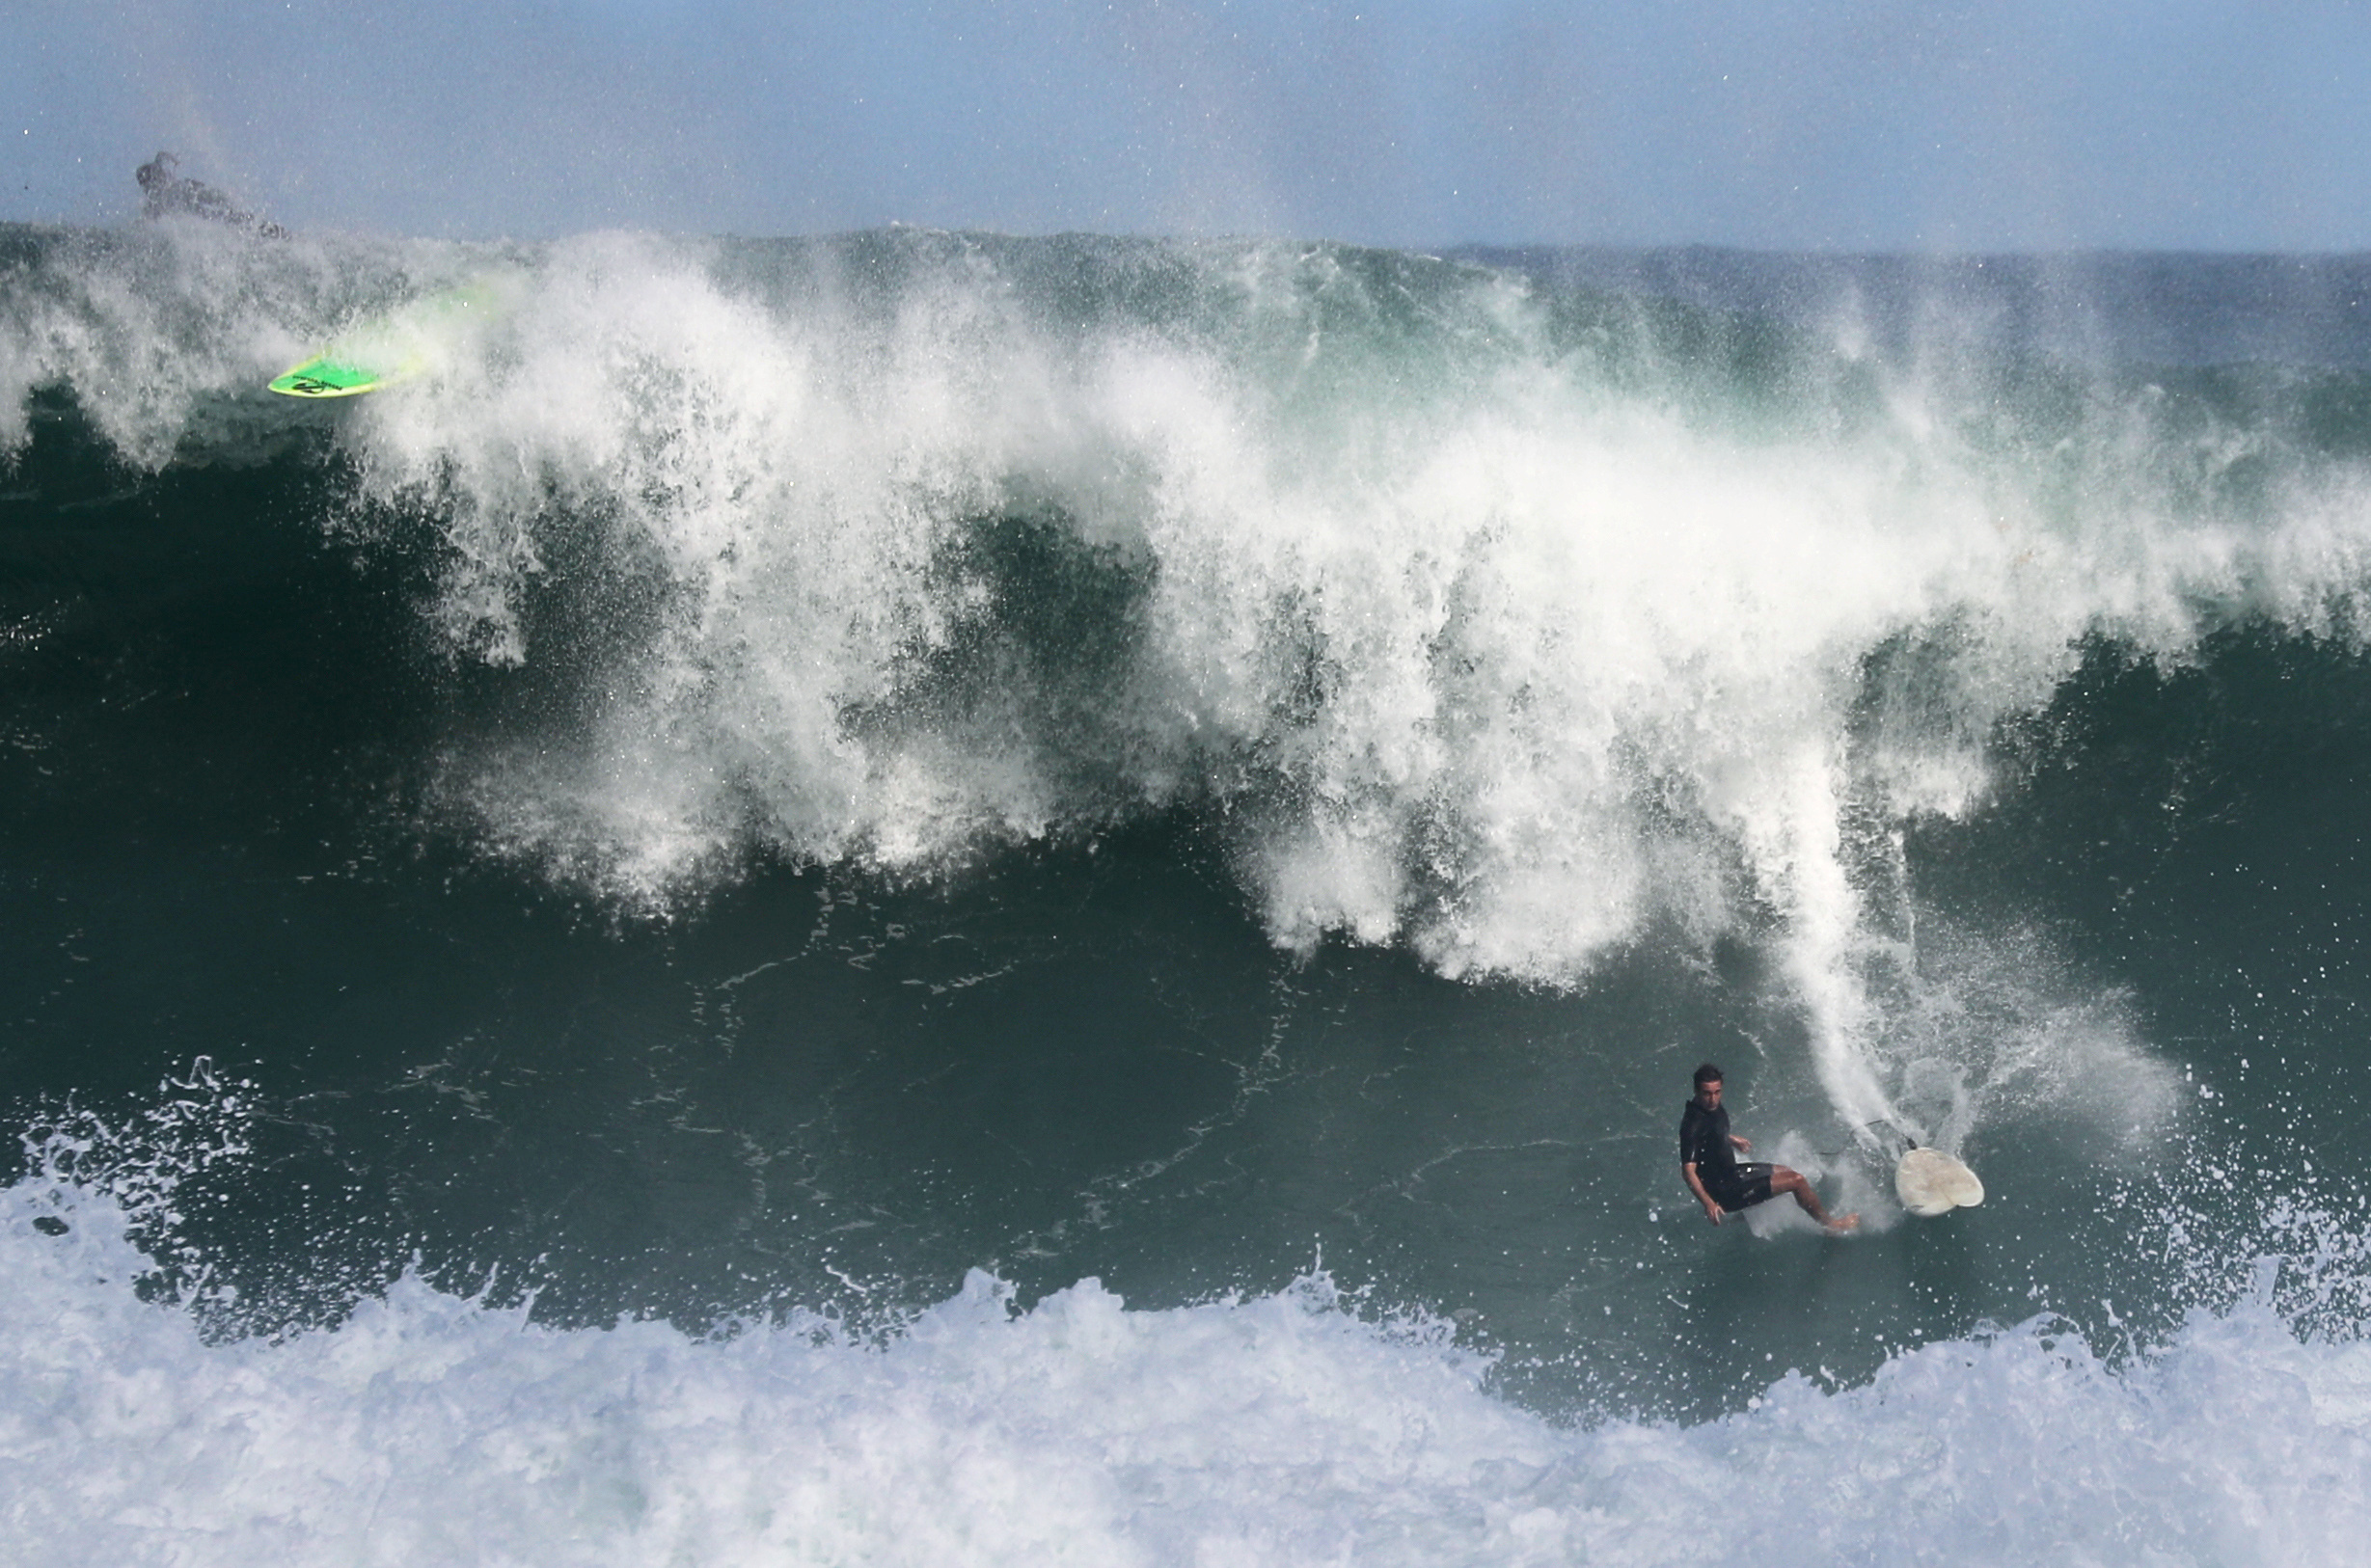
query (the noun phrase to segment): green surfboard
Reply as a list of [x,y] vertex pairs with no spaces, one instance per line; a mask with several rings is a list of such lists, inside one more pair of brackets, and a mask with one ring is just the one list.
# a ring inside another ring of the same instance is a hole
[[455,338],[483,326],[497,314],[506,296],[498,281],[489,278],[421,300],[393,315],[355,330],[267,383],[271,392],[314,399],[348,397],[396,385],[422,375],[450,352]]
[[272,380],[268,385],[271,392],[298,397],[322,398],[352,396],[395,384],[418,373],[421,365],[416,357],[385,368],[331,353],[311,358]]

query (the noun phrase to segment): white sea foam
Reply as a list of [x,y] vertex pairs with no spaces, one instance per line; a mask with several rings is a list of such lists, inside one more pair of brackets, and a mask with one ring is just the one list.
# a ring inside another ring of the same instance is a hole
[[[645,618],[622,617],[577,681],[583,722],[564,736],[533,723],[455,743],[446,800],[482,843],[635,907],[668,909],[760,852],[914,875],[1185,800],[1216,806],[1237,837],[1246,890],[1277,943],[1404,942],[1443,972],[1568,986],[1657,914],[1710,935],[1747,911],[1774,913],[1822,1086],[1844,1122],[1901,1116],[1896,1018],[1865,977],[1892,933],[1868,906],[1888,864],[1866,848],[1919,813],[1960,813],[1984,796],[1993,726],[2046,703],[2088,634],[2178,661],[2216,617],[2260,610],[2319,631],[2361,582],[2371,530],[2357,474],[2279,465],[2261,516],[2205,503],[2224,475],[2277,457],[2264,429],[2163,420],[2157,395],[2097,387],[2068,399],[2064,436],[2004,433],[1997,384],[1941,352],[1890,365],[1797,345],[1801,415],[1772,419],[1714,372],[1605,338],[1557,336],[1542,301],[1504,277],[1434,265],[1364,270],[1349,252],[1255,245],[1081,257],[927,235],[797,261],[795,285],[714,246],[613,235],[571,239],[531,258],[401,253],[424,276],[502,275],[511,309],[498,327],[452,335],[445,374],[350,410],[340,435],[386,526],[436,530],[445,567],[431,614],[457,658],[535,664],[530,606],[554,586],[556,551],[639,582]],[[64,379],[127,455],[160,463],[204,399],[292,350],[337,266],[301,246],[268,266],[226,241],[187,239],[71,278],[72,308],[20,294],[3,369],[17,387]],[[1006,513],[1047,519],[1073,569],[1105,581],[1115,662],[1081,673],[1028,637],[1019,599],[1047,588],[984,561],[978,528]],[[1066,316],[1029,284],[1038,264],[1088,278]],[[1126,304],[1144,271],[1192,308]],[[1834,390],[1858,374],[1872,389],[1865,411]],[[1917,678],[1871,674],[1904,647]]]
[[[1512,338],[1447,393],[1424,386],[1437,341],[1354,344],[1412,386],[1322,372],[1327,332],[1377,331],[1353,284],[1317,264],[1253,257],[1238,320],[1180,331],[1066,331],[1029,314],[984,260],[942,261],[885,317],[771,311],[722,290],[692,257],[640,240],[564,246],[540,274],[506,360],[475,381],[375,404],[354,437],[376,495],[436,507],[454,551],[442,608],[458,643],[498,661],[531,660],[516,615],[539,567],[537,531],[597,514],[655,554],[676,608],[660,634],[620,656],[595,734],[572,754],[477,756],[457,788],[491,840],[640,901],[665,901],[753,845],[908,871],[1213,790],[1240,813],[1246,881],[1276,941],[1305,951],[1328,933],[1410,944],[1442,971],[1569,985],[1658,910],[1717,930],[1748,900],[1777,910],[1823,1086],[1846,1123],[1897,1117],[1883,1017],[1863,986],[1865,873],[1842,842],[1848,812],[1960,811],[1984,789],[1981,746],[1997,719],[2045,701],[2085,633],[2106,630],[2176,654],[2194,634],[2194,601],[2231,599],[2261,554],[2326,562],[2333,513],[2314,514],[2315,544],[2246,542],[2164,505],[2140,453],[2068,515],[1965,445],[1942,392],[1904,381],[1885,420],[1845,440],[1752,438],[1559,366],[1539,324],[1493,280],[1446,290],[1438,308]],[[1024,662],[984,672],[967,712],[863,727],[852,715],[900,712],[915,667],[999,625],[1001,585],[965,564],[965,527],[1021,498],[1050,500],[1075,536],[1146,581],[1131,659],[1087,722],[1057,721]],[[1868,656],[1894,638],[1948,635],[1948,690],[1857,742],[1850,721]],[[1288,329],[1309,338],[1294,374],[1238,340]],[[1117,758],[1118,796],[1074,788],[1080,756]]]
[[182,1309],[139,1300],[123,1213],[103,1198],[40,1179],[0,1195],[0,1557],[45,1564],[785,1563],[817,1564],[1751,1564],[2087,1562],[2333,1565],[2357,1561],[2371,1527],[2371,1347],[2303,1339],[2259,1294],[2224,1314],[2196,1316],[2163,1351],[2112,1367],[2049,1322],[1900,1352],[1867,1385],[1838,1392],[1789,1371],[1741,1414],[1692,1427],[1614,1418],[1570,1429],[1493,1398],[1483,1363],[1428,1320],[1370,1321],[1313,1279],[1274,1297],[1137,1311],[1089,1280],[1022,1311],[985,1274],[885,1340],[864,1342],[811,1317],[704,1340],[649,1321],[565,1332],[404,1279],[335,1329],[210,1344]]

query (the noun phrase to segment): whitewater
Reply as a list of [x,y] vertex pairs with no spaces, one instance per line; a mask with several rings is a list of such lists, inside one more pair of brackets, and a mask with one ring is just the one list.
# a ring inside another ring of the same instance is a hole
[[1834,1392],[1792,1370],[1740,1414],[1692,1427],[1610,1420],[1576,1432],[1508,1407],[1480,1388],[1480,1366],[1431,1322],[1362,1322],[1318,1279],[1263,1299],[1135,1311],[1089,1279],[1022,1311],[984,1273],[881,1344],[853,1340],[830,1320],[793,1321],[703,1339],[650,1321],[568,1333],[405,1279],[338,1327],[279,1341],[207,1345],[184,1314],[135,1300],[124,1284],[144,1267],[114,1209],[78,1205],[73,1242],[36,1236],[21,1189],[6,1214],[8,1347],[0,1365],[15,1559],[65,1562],[879,1562],[1885,1563],[2349,1561],[2364,1535],[2371,1356],[2361,1344],[2303,1346],[2263,1299],[2195,1324],[2148,1360],[2111,1372],[2076,1336],[2047,1323],[1904,1351],[1864,1387]]
[[[2344,1563],[2371,1527],[2371,1380],[2353,1137],[2364,1007],[2359,790],[2370,781],[2371,268],[2345,257],[1770,257],[1721,252],[1404,254],[1333,245],[885,231],[801,242],[596,233],[532,246],[256,236],[172,223],[0,233],[0,1094],[24,1149],[0,1208],[0,1516],[22,1561]],[[1671,1143],[1691,1068],[1727,1064],[1740,1129],[1866,1221],[1840,1243],[1773,1206],[1713,1230],[1680,1190]],[[395,318],[434,339],[430,374],[337,408],[275,399],[262,384],[337,336]],[[1889,1127],[1962,1154],[1986,1176],[1987,1205],[1925,1223],[1890,1197]]]

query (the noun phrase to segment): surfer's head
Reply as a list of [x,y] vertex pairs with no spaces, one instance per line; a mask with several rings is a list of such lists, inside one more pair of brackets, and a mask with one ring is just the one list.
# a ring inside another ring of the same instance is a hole
[[1708,1106],[1717,1105],[1724,1084],[1724,1077],[1721,1068],[1708,1062],[1700,1066],[1694,1074],[1693,1083],[1697,1097]]

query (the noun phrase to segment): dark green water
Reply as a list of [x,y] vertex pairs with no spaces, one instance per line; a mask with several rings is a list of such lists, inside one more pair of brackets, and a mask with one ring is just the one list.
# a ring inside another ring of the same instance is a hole
[[[2358,1215],[2349,1137],[2359,1118],[2371,666],[2359,641],[2366,421],[2357,274],[2146,257],[2008,276],[1755,257],[1491,257],[1511,270],[1360,252],[884,236],[781,248],[591,240],[524,256],[418,247],[353,257],[16,230],[0,289],[23,413],[0,496],[0,1095],[25,1128],[87,1111],[115,1126],[89,1164],[166,1162],[179,1180],[170,1236],[218,1335],[333,1323],[407,1268],[570,1328],[657,1314],[692,1330],[806,1307],[889,1323],[989,1269],[1029,1302],[1093,1276],[1139,1309],[1271,1293],[1318,1265],[1367,1304],[1451,1315],[1507,1400],[1565,1419],[1734,1413],[1790,1367],[1849,1388],[1905,1349],[2055,1311],[2119,1355],[2241,1297],[2283,1202]],[[331,411],[274,406],[255,373],[412,290],[493,272],[514,311],[422,388]],[[1739,1128],[1868,1221],[1842,1243],[1768,1211],[1716,1232],[1683,1197],[1672,1138],[1694,1064],[1725,1063]],[[1930,1224],[1903,1217],[1856,1124],[1874,1105],[1961,1152],[1985,1176],[1986,1204]],[[238,1103],[166,1129],[141,1118],[235,1082]],[[2294,1320],[2348,1338],[2359,1326],[2327,1294]]]

